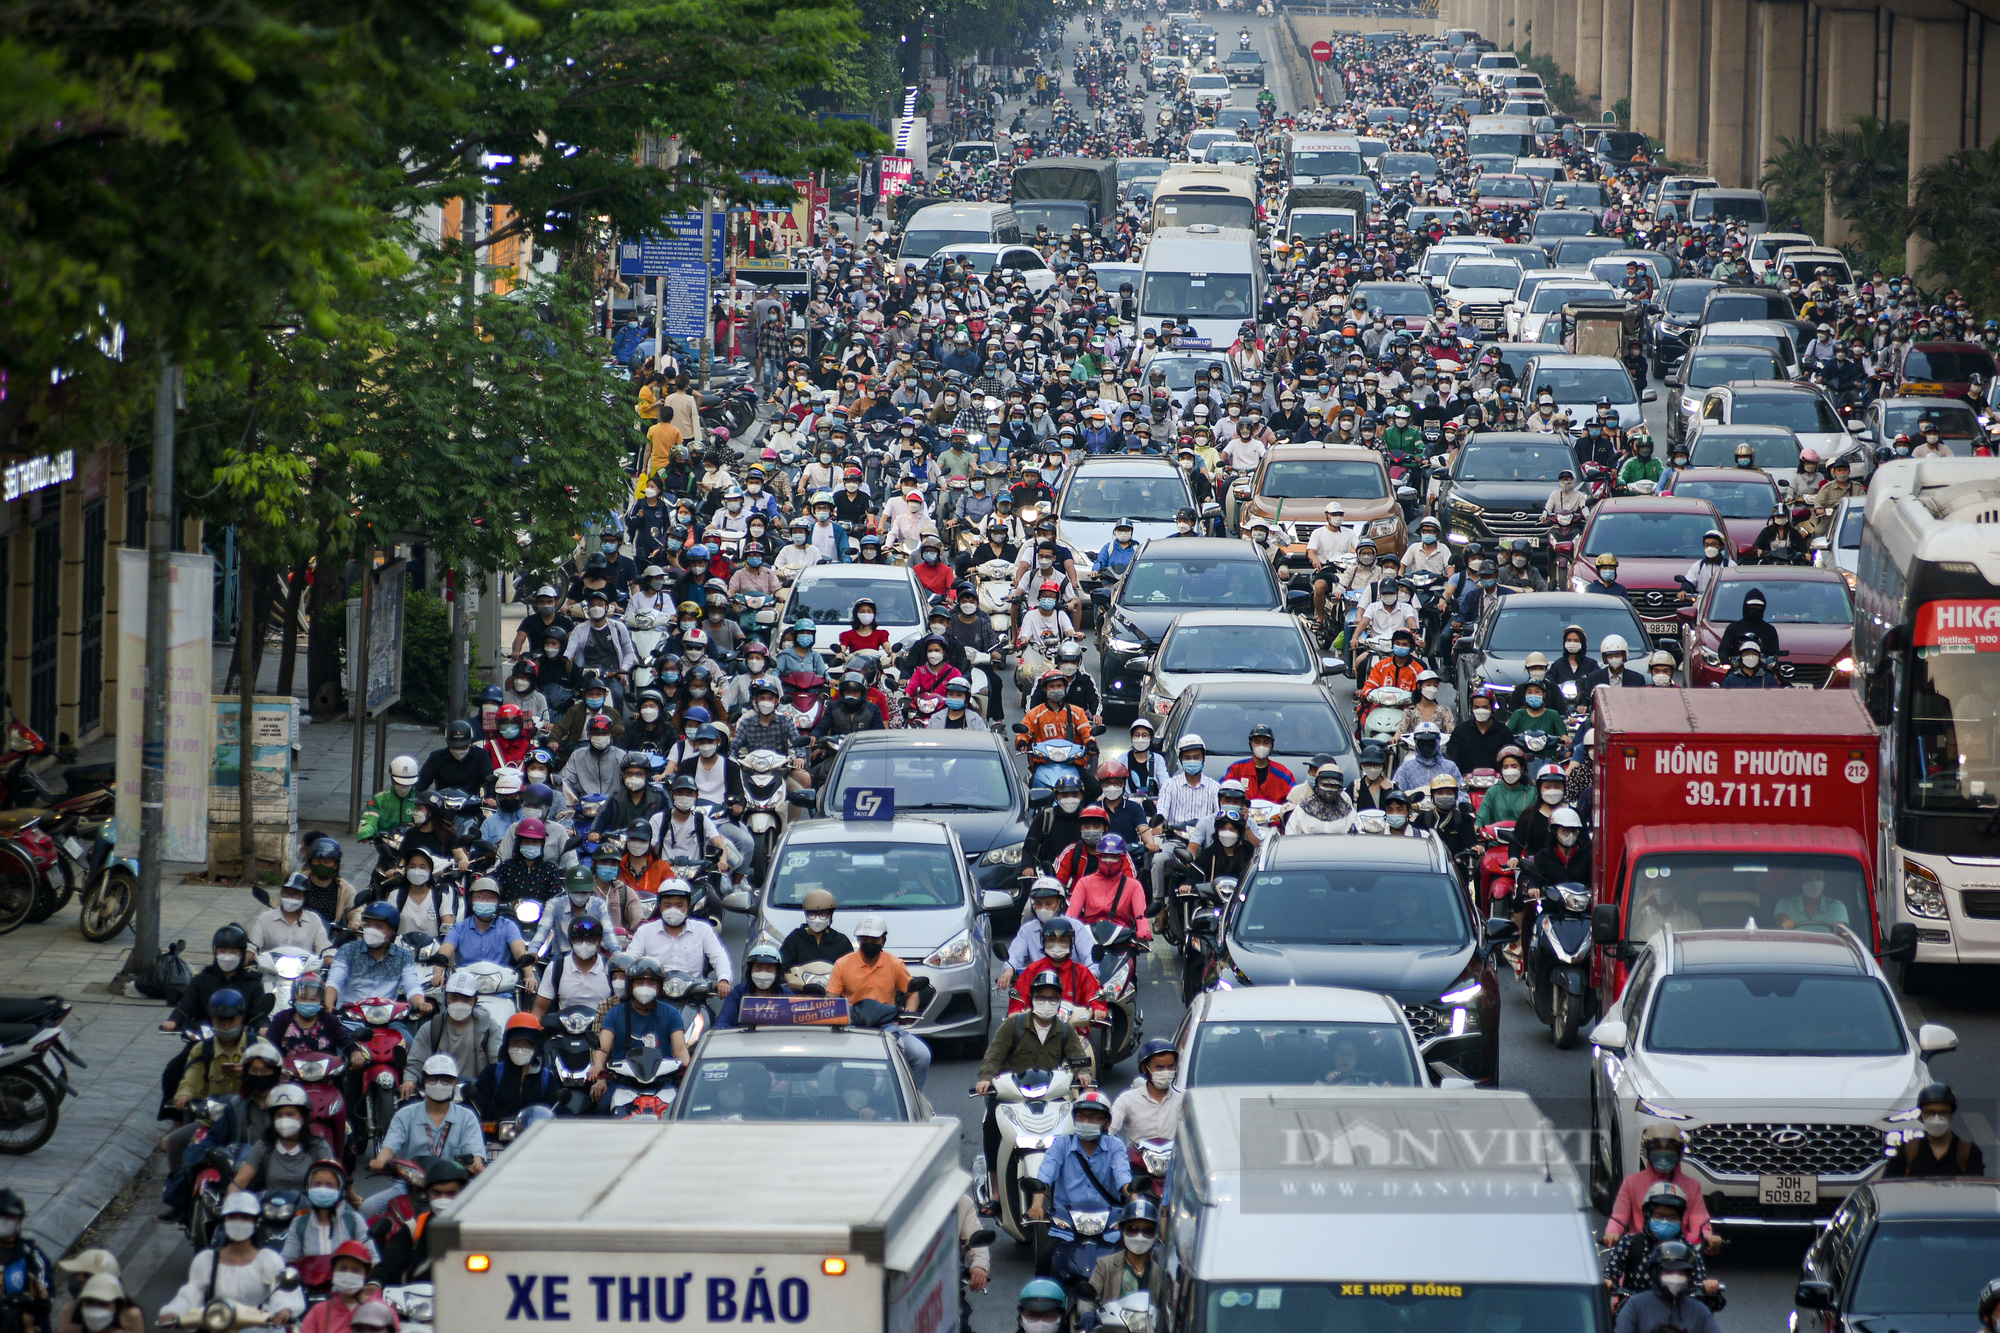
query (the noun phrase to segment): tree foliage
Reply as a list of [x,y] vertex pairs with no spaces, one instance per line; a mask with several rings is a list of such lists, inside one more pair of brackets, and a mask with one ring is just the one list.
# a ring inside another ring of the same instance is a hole
[[1823,135],[1815,144],[1831,205],[1854,232],[1854,247],[1865,270],[1880,268],[1889,273],[1901,272],[1904,261],[1904,240],[1909,228],[1908,188],[1909,128],[1907,121],[1884,121],[1871,115],[1857,116],[1850,127]]
[[1758,185],[1768,199],[1772,229],[1801,231],[1814,236],[1823,236],[1826,193],[1825,172],[1814,145],[1802,140],[1779,137],[1779,152],[1766,160]]
[[1958,288],[1977,310],[1990,316],[2000,311],[2000,141],[1981,149],[1961,150],[1923,169],[1917,174],[1911,211],[1911,228],[1934,246],[1924,271],[1942,286]]

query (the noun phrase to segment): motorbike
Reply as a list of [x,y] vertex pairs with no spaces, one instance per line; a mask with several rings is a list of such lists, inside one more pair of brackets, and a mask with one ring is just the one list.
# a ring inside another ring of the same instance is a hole
[[763,884],[769,866],[770,856],[782,832],[789,796],[786,777],[791,767],[790,755],[767,749],[750,752],[737,760],[744,771],[744,791],[746,807],[746,824],[755,842],[748,874],[753,884]]
[[635,691],[650,687],[655,682],[654,654],[667,636],[660,622],[672,623],[671,615],[644,610],[633,612],[626,623],[638,660],[631,673],[631,685]]
[[[283,946],[259,951],[255,957],[265,993],[272,997],[272,1013],[291,1008],[293,985],[299,977],[319,970],[320,959],[308,950],[292,946]],[[268,900],[268,894],[261,886],[253,890],[254,896]]]
[[821,718],[827,705],[828,689],[826,678],[816,673],[802,671],[786,672],[780,680],[786,692],[783,708],[786,714],[801,732],[810,732]]
[[[1085,746],[1062,738],[1051,738],[1034,743],[1029,750],[1029,761],[1031,769],[1031,788],[1053,788],[1057,777],[1064,772],[1078,772],[1088,752]],[[1025,724],[1014,724],[1025,734]]]
[[[517,996],[521,986],[521,976],[515,968],[488,961],[463,964],[459,969],[473,974],[478,986],[477,1006],[503,1030],[507,1021],[518,1011]],[[534,920],[539,920],[539,904],[524,899],[517,907],[535,906]],[[523,923],[532,928],[533,921]]]
[[[707,921],[719,930],[724,917],[726,896],[722,872],[716,860],[717,853],[712,848],[706,849],[702,861],[674,860],[671,867],[675,876],[686,881],[692,891],[689,915]],[[712,821],[720,823],[725,816],[720,808],[701,806]]]
[[1539,1021],[1550,1027],[1556,1048],[1566,1050],[1575,1045],[1582,1026],[1593,1016],[1595,988],[1591,981],[1591,890],[1581,883],[1560,883],[1539,888],[1523,977]]
[[280,1283],[262,1303],[256,1306],[221,1298],[210,1300],[202,1306],[161,1320],[161,1328],[186,1330],[190,1333],[231,1333],[244,1328],[262,1328],[296,1324],[308,1306],[296,1269],[286,1269]]
[[1574,561],[1577,538],[1580,534],[1583,515],[1571,511],[1555,516],[1549,547],[1549,576],[1551,589],[1567,589]]
[[746,637],[768,641],[776,620],[778,595],[774,593],[745,592],[732,595],[732,605],[737,617],[738,624]]
[[1479,844],[1482,849],[1478,869],[1478,898],[1489,904],[1488,916],[1504,916],[1511,912],[1515,886],[1515,875],[1509,864],[1511,857],[1510,842],[1514,826],[1512,820],[1492,825],[1480,832]]
[[662,981],[662,998],[678,1007],[682,1018],[686,1043],[691,1051],[714,1022],[709,1006],[715,995],[715,983],[710,979],[683,972],[670,972]]
[[67,903],[73,886],[61,872],[57,844],[43,825],[49,821],[50,811],[39,809],[0,810],[0,844],[11,846],[20,856],[7,858],[0,880],[0,934],[8,933],[24,924],[42,922]]
[[1163,1198],[1166,1182],[1171,1169],[1176,1141],[1170,1138],[1144,1138],[1132,1142],[1127,1149],[1132,1177],[1138,1195],[1149,1195],[1157,1202]]
[[1486,794],[1500,780],[1497,771],[1489,767],[1481,767],[1473,770],[1465,775],[1465,788],[1475,814]]
[[410,1039],[394,1024],[410,1011],[402,1001],[372,999],[342,1006],[342,1015],[350,1030],[363,1029],[357,1034],[367,1053],[364,1065],[353,1076],[350,1116],[358,1108],[360,1117],[353,1127],[358,1133],[358,1151],[371,1154],[380,1143],[397,1108],[398,1092],[410,1049]]
[[183,1220],[189,1243],[198,1249],[208,1247],[219,1224],[222,1204],[238,1166],[237,1155],[232,1146],[213,1137],[213,1128],[230,1110],[230,1100],[225,1098],[204,1098],[191,1103],[185,1114],[200,1127],[183,1152],[183,1169],[189,1176],[188,1210]]
[[285,1069],[289,1080],[296,1082],[305,1090],[308,1098],[308,1133],[324,1138],[344,1164],[348,1162],[347,1145],[348,1118],[346,1100],[339,1083],[335,1078],[340,1062],[335,1055],[298,1050],[286,1058]]
[[1239,33],[1239,50],[1249,50],[1251,47],[1251,32],[1246,28]]
[[62,1100],[77,1093],[68,1078],[65,1062],[87,1068],[66,1043],[62,1025],[73,1007],[57,996],[0,999],[0,1033],[13,1033],[12,1041],[0,1036],[0,1153],[19,1155],[37,1150],[53,1136],[58,1125]]
[[1395,738],[1402,725],[1404,711],[1414,698],[1409,690],[1386,685],[1369,692],[1359,738],[1362,744],[1372,741],[1377,742],[1388,752],[1395,747]]
[[611,1063],[610,1115],[614,1118],[658,1121],[665,1119],[678,1092],[678,1077],[682,1069],[682,1063],[658,1048],[634,1045],[625,1057]]
[[1100,996],[1109,1011],[1106,1019],[1093,1024],[1090,1039],[1099,1081],[1105,1081],[1111,1068],[1135,1051],[1144,1033],[1136,976],[1137,959],[1148,951],[1129,926],[1107,919],[1090,925],[1096,944],[1096,968],[1100,985]]
[[999,1196],[992,1199],[988,1164],[981,1160],[973,1165],[977,1201],[997,1205],[999,1228],[1018,1242],[1028,1243],[1031,1234],[1026,1212],[1030,1201],[1026,1187],[1038,1181],[1038,1170],[1055,1137],[1071,1131],[1070,1108],[1077,1091],[1070,1070],[1064,1068],[1051,1071],[1001,1072],[991,1081],[1000,1143],[990,1171],[998,1180]]
[[574,1005],[543,1017],[543,1027],[550,1035],[544,1050],[544,1058],[563,1088],[563,1097],[557,1106],[560,1113],[572,1116],[589,1114],[592,1052],[597,1049],[594,1030],[598,1019],[594,1008],[584,1005]]
[[1221,919],[1241,882],[1237,878],[1224,876],[1200,885],[1198,889],[1200,905],[1189,918],[1182,960],[1182,994],[1184,1003],[1188,1003],[1204,989],[1218,951]]
[[434,1285],[429,1282],[384,1287],[380,1298],[397,1312],[399,1333],[432,1333],[435,1314]]
[[995,559],[981,564],[972,570],[981,612],[987,616],[994,630],[1004,638],[1009,632],[1013,623],[1014,583],[1012,562],[1002,559]]

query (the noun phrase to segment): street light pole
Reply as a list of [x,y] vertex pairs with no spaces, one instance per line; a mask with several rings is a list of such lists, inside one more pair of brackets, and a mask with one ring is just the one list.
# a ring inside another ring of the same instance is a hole
[[[167,697],[169,682],[172,529],[177,369],[165,356],[156,383],[151,479],[148,491],[148,574],[146,612],[146,639],[140,787],[140,867],[134,922],[135,943],[124,968],[125,975],[135,977],[151,966],[159,953],[160,885],[164,844],[164,805]],[[247,735],[248,717],[242,720]]]

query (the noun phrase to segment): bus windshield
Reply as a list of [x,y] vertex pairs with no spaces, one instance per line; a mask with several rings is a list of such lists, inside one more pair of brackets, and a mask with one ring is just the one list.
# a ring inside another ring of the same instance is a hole
[[[1940,621],[1972,619],[1965,607],[1991,613],[2000,607],[1996,601],[1958,601],[1926,604],[1918,610],[1911,659],[1911,689],[1907,717],[1908,747],[1904,764],[1907,802],[1914,811],[1969,812],[2000,807],[2000,636],[1993,631],[1940,628]],[[1946,617],[1946,607],[1958,614]]]
[[1223,227],[1254,228],[1256,221],[1255,205],[1251,199],[1222,192],[1201,192],[1197,193],[1175,193],[1157,199],[1155,209],[1155,228],[1176,227],[1209,224]]
[[1148,273],[1144,275],[1141,299],[1141,315],[1246,318],[1253,313],[1255,297],[1253,279],[1247,274],[1205,273]]

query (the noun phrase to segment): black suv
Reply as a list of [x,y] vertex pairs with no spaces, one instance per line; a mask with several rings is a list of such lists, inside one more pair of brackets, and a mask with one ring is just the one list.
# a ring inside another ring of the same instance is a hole
[[1402,1006],[1430,1071],[1497,1086],[1500,1004],[1492,954],[1499,943],[1515,934],[1511,920],[1481,921],[1458,883],[1449,854],[1433,834],[1417,837],[1290,836],[1267,841],[1219,920],[1204,918],[1194,929],[1215,939],[1216,947],[1203,987],[1313,985],[1340,986],[1382,993]]
[[1969,1314],[1983,1285],[1994,1276],[2000,1245],[2000,1182],[1981,1179],[1880,1180],[1860,1187],[1848,1196],[1806,1253],[1795,1297],[1797,1333],[1861,1333],[1865,1330],[1894,1329],[1909,1333],[1951,1333],[1970,1324]]
[[1096,639],[1101,665],[1100,693],[1108,714],[1111,707],[1137,709],[1146,672],[1128,668],[1131,659],[1152,656],[1172,621],[1182,613],[1198,610],[1278,611],[1286,608],[1287,600],[1269,564],[1250,543],[1236,538],[1169,537],[1145,543],[1115,585],[1094,590]]
[[1444,481],[1438,509],[1445,523],[1447,540],[1458,546],[1474,540],[1492,550],[1497,543],[1525,536],[1538,548],[1545,548],[1548,529],[1540,520],[1549,495],[1558,488],[1560,471],[1567,469],[1580,478],[1579,464],[1571,445],[1562,436],[1521,432],[1483,432],[1472,435],[1459,450]]

